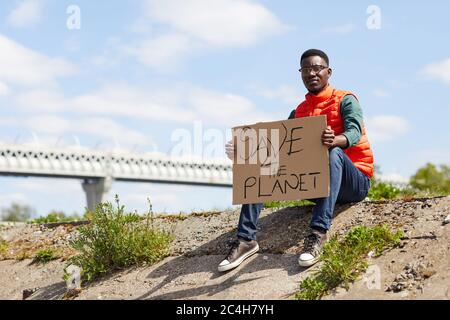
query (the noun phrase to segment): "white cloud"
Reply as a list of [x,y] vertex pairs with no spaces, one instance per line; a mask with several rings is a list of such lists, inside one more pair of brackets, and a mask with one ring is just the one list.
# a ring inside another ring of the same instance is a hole
[[181,0],[167,0],[163,1],[153,0],[146,0],[146,13],[149,18],[160,23],[167,24],[175,30],[202,40],[214,46],[220,47],[233,46],[244,46],[255,43],[261,39],[284,31],[288,28],[282,24],[270,11],[260,4],[245,0],[193,0],[189,1]]
[[217,92],[200,88],[194,88],[188,92],[187,103],[195,111],[197,119],[204,121],[209,124],[231,126],[266,121],[273,121],[274,119],[268,113],[260,111],[250,100],[244,97],[234,94]]
[[41,133],[56,134],[61,134],[70,130],[73,122],[66,119],[62,117],[50,115],[45,116],[38,116],[29,118],[24,121],[27,127],[34,131]]
[[324,28],[323,31],[325,33],[335,34],[340,35],[346,35],[352,32],[356,29],[356,25],[352,23],[347,23],[347,24],[331,27]]
[[434,63],[428,65],[423,68],[420,73],[425,75],[431,78],[436,79],[443,82],[447,84],[450,84],[450,58],[448,59]]
[[192,53],[194,49],[194,45],[191,39],[185,35],[173,33],[173,34],[163,35],[155,38],[151,38],[140,41],[136,44],[124,48],[124,51],[131,55],[136,57],[140,62],[147,66],[162,70],[174,70],[181,65],[184,56]]
[[132,32],[134,33],[141,34],[147,34],[151,32],[152,31],[152,27],[150,23],[149,19],[148,19],[144,17],[140,17],[131,24],[128,29]]
[[387,182],[396,183],[408,183],[410,178],[402,176],[401,174],[397,173],[393,172],[395,173],[382,173],[378,178],[383,181]]
[[95,92],[73,98],[66,103],[71,107],[67,109],[76,112],[86,114],[106,114],[129,117],[139,119],[148,119],[184,123],[192,120],[196,117],[193,112],[177,105],[180,102],[178,96],[179,94],[175,88],[173,92],[167,89],[145,88],[132,87],[128,85],[116,84],[105,86]]
[[151,143],[151,139],[147,136],[135,130],[130,129],[123,126],[109,119],[105,118],[88,118],[76,123],[75,122],[74,130],[79,130],[84,133],[86,133],[102,138],[111,139],[119,143],[122,143],[128,145],[147,145]]
[[259,93],[264,97],[271,99],[282,101],[291,105],[297,105],[304,99],[302,94],[298,87],[294,86],[282,85],[275,89],[269,89],[259,90]]
[[134,54],[129,50],[133,49],[130,47],[126,47],[121,43],[121,39],[117,37],[110,37],[106,42],[103,48],[101,53],[97,54],[91,59],[91,63],[96,67],[104,67],[109,69],[118,66],[123,57],[127,54]]
[[56,90],[42,89],[33,90],[22,93],[15,96],[14,99],[18,106],[22,109],[31,112],[35,113],[52,112],[64,111],[66,102],[64,97],[61,93]]
[[76,118],[67,119],[63,117],[54,115],[41,115],[29,117],[24,119],[10,118],[0,119],[0,125],[13,127],[27,130],[32,133],[23,144],[36,144],[48,146],[54,146],[63,135],[71,134],[73,136],[81,134],[89,135],[92,138],[105,139],[119,145],[130,146],[149,146],[152,142],[151,138],[137,131],[124,126],[110,119],[102,117]]
[[450,152],[447,148],[443,147],[441,148],[429,148],[418,150],[414,156],[412,157],[419,168],[419,166],[423,166],[427,163],[432,163],[436,165],[445,164],[450,166]]
[[18,203],[23,205],[27,204],[29,199],[28,198],[25,194],[17,192],[13,193],[6,193],[0,194],[0,209],[3,208],[7,207],[11,204],[14,203]]
[[[172,70],[181,65],[182,61],[194,54],[203,53],[208,50],[226,47],[243,47],[251,45],[271,36],[285,32],[290,28],[282,24],[268,9],[261,5],[248,0],[193,0],[189,1],[179,0],[144,0],[144,16],[138,19],[132,28],[141,38],[123,47],[123,51],[136,58],[145,65],[158,70],[165,71]],[[164,31],[156,35],[154,31],[158,28]]]
[[409,122],[405,119],[401,117],[388,115],[381,115],[369,118],[364,122],[367,127],[369,141],[378,142],[393,140],[404,135],[409,131],[410,127]]
[[373,93],[376,96],[382,98],[390,97],[389,91],[388,93],[387,91],[383,89],[378,88],[374,90]]
[[20,2],[18,6],[11,12],[7,18],[7,22],[12,26],[21,28],[24,27],[29,27],[35,25],[40,22],[42,18],[43,8],[43,2],[40,0],[25,0]]
[[0,34],[0,81],[8,83],[29,86],[39,86],[50,85],[55,83],[56,78],[72,75],[76,72],[76,67],[72,64],[61,58],[50,58],[35,51],[29,49]]
[[4,96],[8,95],[10,91],[8,86],[4,83],[0,82],[0,96]]
[[260,121],[274,120],[271,114],[258,110],[252,101],[242,96],[230,93],[224,93],[190,85],[175,85],[171,87],[135,87],[124,84],[111,84],[91,93],[70,98],[66,98],[53,91],[32,91],[18,96],[16,100],[22,110],[31,113],[37,113],[53,111],[65,112],[93,116],[119,116],[142,120],[164,121],[170,123],[191,123],[195,121],[205,121],[211,126],[229,126]]

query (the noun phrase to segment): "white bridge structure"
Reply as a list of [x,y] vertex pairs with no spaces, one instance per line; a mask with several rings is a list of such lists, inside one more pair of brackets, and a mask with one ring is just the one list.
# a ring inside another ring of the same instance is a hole
[[0,175],[6,176],[63,178],[80,179],[87,198],[87,208],[93,210],[98,203],[102,202],[103,197],[109,190],[113,181],[146,182],[209,186],[232,187],[232,170],[230,162],[223,160],[191,160],[187,158],[177,158],[154,153],[144,154],[139,154],[124,152],[108,152],[77,148],[78,149],[61,149],[39,148],[31,146],[0,145]]

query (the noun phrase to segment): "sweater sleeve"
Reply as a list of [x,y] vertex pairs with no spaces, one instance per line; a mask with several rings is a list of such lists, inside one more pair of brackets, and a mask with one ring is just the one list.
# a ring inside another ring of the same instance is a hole
[[296,109],[292,110],[288,118],[288,120],[291,119],[295,119],[295,117]]
[[360,140],[362,135],[362,129],[363,119],[362,110],[360,105],[357,99],[352,95],[346,95],[341,102],[340,110],[344,125],[344,131],[342,134],[347,138],[348,142],[348,148],[353,146],[357,144]]

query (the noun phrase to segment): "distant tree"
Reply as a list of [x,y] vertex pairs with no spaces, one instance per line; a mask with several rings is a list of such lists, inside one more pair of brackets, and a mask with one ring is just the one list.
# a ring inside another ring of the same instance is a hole
[[35,210],[29,206],[16,203],[12,203],[10,207],[2,209],[1,215],[2,221],[17,222],[25,222],[30,219],[35,212]]
[[415,175],[410,178],[410,185],[415,188],[426,191],[433,192],[442,193],[448,195],[450,194],[450,167],[446,165],[440,165],[438,169],[433,163],[428,163],[423,167],[418,169]]
[[75,212],[71,215],[67,215],[62,211],[53,210],[46,216],[41,216],[29,222],[34,223],[39,223],[37,224],[46,223],[64,222],[69,221],[77,221],[81,219],[81,217]]

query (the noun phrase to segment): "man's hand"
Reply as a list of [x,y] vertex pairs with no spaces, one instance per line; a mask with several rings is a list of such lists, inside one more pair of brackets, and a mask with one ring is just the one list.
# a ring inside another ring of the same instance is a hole
[[336,137],[334,133],[334,130],[331,129],[331,126],[327,126],[327,129],[323,131],[322,138],[322,143],[328,147],[329,148],[335,146],[335,139]]
[[234,145],[233,140],[230,140],[225,146],[225,151],[227,155],[227,156],[230,160],[234,161],[234,153],[235,153],[234,149]]
[[323,131],[322,138],[322,143],[329,148],[335,147],[339,147],[343,149],[347,148],[348,146],[348,141],[346,136],[342,134],[340,135],[335,136],[335,134],[333,130],[332,130],[330,126],[327,126],[327,129]]

